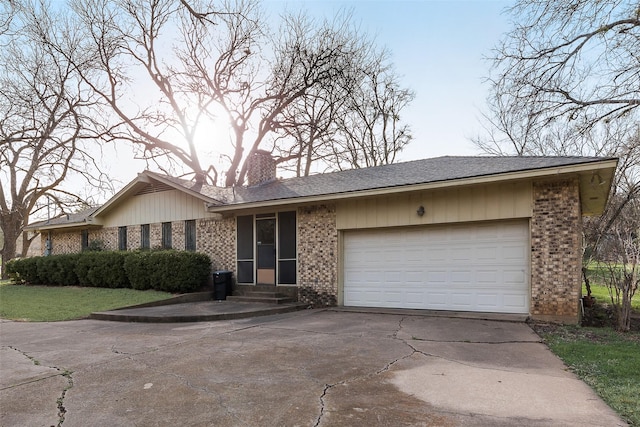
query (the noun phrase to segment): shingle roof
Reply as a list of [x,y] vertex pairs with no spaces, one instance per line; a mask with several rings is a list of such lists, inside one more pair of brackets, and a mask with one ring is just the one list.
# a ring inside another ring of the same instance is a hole
[[[273,180],[256,186],[227,188],[208,185],[199,185],[194,182],[148,171],[144,174],[196,194],[209,202],[212,208],[275,201],[289,200],[294,201],[301,198],[338,195],[370,190],[380,190],[408,186],[500,175],[509,173],[548,169],[606,161],[616,159],[596,157],[492,157],[469,156],[463,157],[445,156],[367,168],[357,169],[293,178]],[[65,226],[84,224],[100,207],[94,207],[78,213],[53,219],[32,224],[28,228],[46,227],[58,225]]]
[[230,205],[336,194],[431,183],[503,174],[507,173],[575,165],[608,160],[603,158],[593,157],[461,157],[445,156],[436,158],[425,159],[361,169],[357,169],[272,181],[252,187],[237,187],[233,192],[228,189],[223,193],[218,193],[216,198],[225,204]]
[[66,214],[47,220],[40,221],[30,224],[24,229],[31,229],[40,226],[49,226],[62,225],[60,226],[79,224],[85,224],[87,220],[100,206],[91,207],[77,213]]

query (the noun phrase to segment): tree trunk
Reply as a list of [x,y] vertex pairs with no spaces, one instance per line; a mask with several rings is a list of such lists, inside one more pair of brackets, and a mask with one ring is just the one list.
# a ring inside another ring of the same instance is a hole
[[3,279],[7,279],[6,270],[6,263],[16,257],[17,243],[16,245],[17,240],[20,236],[21,231],[20,222],[12,218],[12,215],[8,215],[7,219],[4,215],[0,220],[2,229],[4,236],[4,243],[0,251],[1,263],[0,277]]
[[592,290],[591,289],[590,285],[590,281],[588,277],[587,276],[587,269],[584,265],[582,268],[582,273],[587,291],[587,297],[591,297]]

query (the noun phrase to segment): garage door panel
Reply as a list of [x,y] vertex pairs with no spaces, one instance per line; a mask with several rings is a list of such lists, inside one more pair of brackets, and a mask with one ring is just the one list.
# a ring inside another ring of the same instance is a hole
[[501,295],[497,293],[477,293],[477,305],[485,309],[484,311],[493,311],[500,306]]
[[504,306],[512,309],[516,312],[521,312],[525,309],[528,309],[527,298],[522,295],[518,294],[506,294],[503,296],[504,302]]
[[427,276],[427,284],[442,284],[447,282],[448,278],[447,271],[428,271]]
[[440,292],[428,292],[428,299],[427,297],[428,306],[424,308],[445,309],[448,303],[448,294]]
[[496,270],[478,270],[476,276],[476,281],[480,284],[492,284],[498,282],[498,277],[500,276],[500,272]]
[[503,261],[510,262],[520,263],[528,259],[528,248],[521,244],[520,245],[510,244],[503,247],[501,252]]
[[502,252],[495,246],[481,245],[483,246],[479,246],[476,252],[476,260],[484,262],[488,262],[492,261],[496,262],[499,258],[499,254]]
[[522,221],[513,223],[499,223],[476,225],[373,230],[344,232],[344,304],[353,306],[413,308],[516,313],[527,313],[529,301],[528,264],[528,222]]
[[457,284],[461,284],[469,286],[473,285],[472,284],[472,276],[471,271],[455,271],[455,270],[450,272],[449,276],[451,283],[455,285]]
[[473,308],[474,300],[474,295],[467,293],[459,293],[453,292],[451,295],[451,308],[455,310],[465,311],[469,311]]
[[521,285],[525,286],[527,283],[527,276],[523,270],[505,270],[503,273],[503,282],[506,284]]

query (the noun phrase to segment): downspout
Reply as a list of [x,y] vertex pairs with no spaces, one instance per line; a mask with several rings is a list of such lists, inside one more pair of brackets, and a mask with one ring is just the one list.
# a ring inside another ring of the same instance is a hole
[[52,244],[51,235],[51,231],[48,231],[47,236],[47,238],[45,242],[45,250],[44,255],[46,256],[50,256],[52,251]]

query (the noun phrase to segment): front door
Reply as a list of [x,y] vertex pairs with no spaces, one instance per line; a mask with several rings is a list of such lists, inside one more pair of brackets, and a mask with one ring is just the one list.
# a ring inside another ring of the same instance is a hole
[[257,262],[256,270],[257,284],[262,285],[275,285],[276,273],[276,247],[275,243],[276,237],[276,218],[256,218],[256,246]]

